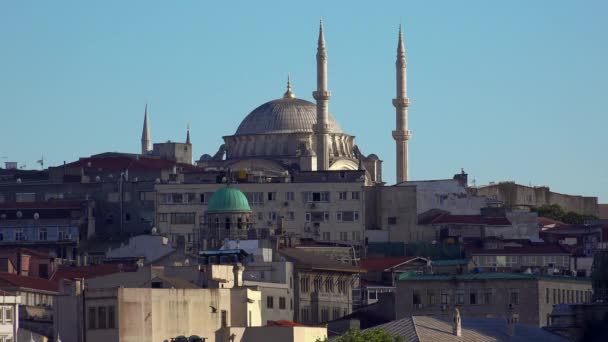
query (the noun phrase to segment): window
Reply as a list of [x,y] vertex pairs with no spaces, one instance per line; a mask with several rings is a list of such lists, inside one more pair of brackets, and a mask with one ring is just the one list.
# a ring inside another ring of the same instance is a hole
[[268,220],[271,221],[276,221],[277,217],[277,216],[276,212],[268,212]]
[[273,302],[274,300],[272,296],[267,296],[267,308],[273,308]]
[[106,312],[106,308],[102,306],[98,307],[98,328],[101,329],[106,329],[106,318],[107,320]]
[[324,232],[322,234],[324,242],[325,241],[331,241],[331,232]]
[[227,327],[227,311],[225,310],[221,310],[221,326],[223,327]]
[[329,212],[319,211],[315,211],[311,212],[306,212],[305,216],[306,222],[322,222],[329,221]]
[[304,202],[329,202],[330,200],[330,193],[327,191],[323,192],[303,192],[304,200]]
[[352,232],[352,240],[355,241],[360,241],[361,239],[361,232]]
[[429,306],[431,306],[435,305],[435,291],[433,290],[427,290],[427,302]]
[[557,291],[558,290],[554,288],[552,292],[553,292],[553,302],[551,303],[556,304],[558,300],[557,295],[558,297]]
[[485,288],[483,294],[483,303],[487,305],[490,304],[492,304],[493,290],[490,288]]
[[115,307],[113,306],[108,306],[108,328],[111,329],[115,329]]
[[340,308],[333,308],[332,312],[333,318],[333,319],[337,319],[341,317],[340,314],[340,310],[341,312]]
[[308,322],[309,320],[309,309],[308,307],[305,307],[301,308],[301,321],[304,322]]
[[322,307],[321,312],[321,322],[325,322],[329,321],[329,309],[326,307]]
[[171,224],[194,224],[195,222],[195,213],[191,212],[193,213],[171,213]]
[[412,302],[414,305],[414,306],[422,304],[421,299],[420,291],[418,290],[413,290]]
[[38,236],[39,240],[44,241],[48,240],[47,239],[47,228],[39,228],[38,232]]
[[6,307],[4,313],[4,317],[5,321],[3,322],[8,323],[12,323],[13,321],[13,308],[11,307]]
[[322,287],[322,281],[319,277],[315,279],[313,283],[313,291],[316,292],[320,292]]
[[518,256],[506,256],[506,266],[509,267],[516,267],[518,262]]
[[130,213],[126,212],[128,213],[125,213],[125,221],[127,221],[127,222],[131,220],[131,216]]
[[575,296],[576,303],[580,303],[580,291],[577,290]]
[[464,290],[462,289],[457,289],[455,295],[455,303],[456,305],[460,305],[464,304]]
[[194,193],[186,193],[182,195],[184,196],[183,197],[184,203],[195,203],[196,201],[196,194]]
[[338,281],[338,292],[344,294],[348,293],[347,292],[347,284],[346,280],[342,280]]
[[276,192],[268,192],[267,195],[267,200],[270,201],[275,201],[276,199]]
[[301,277],[300,280],[300,291],[301,293],[305,293],[309,292],[309,277],[305,276],[307,277]]
[[294,201],[295,197],[295,196],[294,192],[286,192],[285,195],[285,200],[288,201]]
[[351,199],[354,200],[359,200],[360,198],[360,192],[356,191],[355,191],[351,193]]
[[263,220],[263,212],[258,212],[257,215],[257,217],[259,221]]
[[25,235],[22,228],[18,228],[16,229],[15,230],[15,240],[20,241],[25,240]]
[[294,221],[295,219],[295,214],[292,210],[291,212],[287,212],[286,217],[285,215],[286,220],[290,221]]
[[441,304],[444,305],[448,305],[449,303],[449,294],[448,290],[441,290]]
[[549,288],[546,288],[545,290],[546,304],[549,304],[550,300],[550,292]]
[[511,304],[515,305],[519,304],[519,291],[516,289],[509,289],[509,304]]
[[469,297],[469,304],[474,305],[479,304],[478,301],[478,297],[477,290],[470,290]]
[[343,192],[339,192],[339,200],[347,200],[347,198],[348,192],[344,191]]
[[250,204],[257,204],[257,205],[265,203],[264,202],[264,193],[262,192],[246,192],[245,194]]
[[397,218],[395,217],[388,217],[388,225],[396,225],[397,223]]
[[308,213],[305,213],[305,221],[307,222],[311,222],[312,218],[312,216],[310,212],[306,212]]
[[348,241],[348,232],[341,232],[339,233],[340,237],[340,241]]
[[374,289],[373,291],[368,290],[368,299],[375,300],[377,299],[377,293]]
[[334,285],[333,278],[331,277],[327,277],[325,281],[325,292],[329,293],[333,293],[334,291]]
[[18,203],[31,202],[35,202],[36,200],[36,194],[34,193],[16,193],[16,202]]
[[168,214],[166,213],[160,213],[159,212],[158,217],[159,222],[167,222],[167,220]]
[[98,328],[96,326],[96,320],[97,322],[96,315],[97,311],[95,307],[89,307],[88,310],[88,327],[90,330]]
[[290,298],[290,309],[292,312],[293,308],[293,299]]
[[342,212],[337,212],[336,219],[337,217],[337,221],[341,222],[342,221],[347,222],[358,221],[359,219],[359,212],[357,211],[340,211]]
[[279,309],[283,309],[282,310],[286,309],[286,301],[285,297],[279,297]]

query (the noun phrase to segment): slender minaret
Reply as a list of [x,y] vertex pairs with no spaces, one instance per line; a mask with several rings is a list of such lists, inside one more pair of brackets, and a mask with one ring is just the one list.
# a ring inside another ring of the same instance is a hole
[[148,123],[148,118],[147,105],[146,103],[145,110],[145,114],[143,128],[141,142],[141,154],[148,154],[151,150],[150,131]]
[[313,92],[313,96],[316,101],[317,109],[317,122],[314,128],[316,139],[317,170],[329,170],[329,164],[328,138],[329,128],[329,119],[328,106],[331,93],[327,88],[327,58],[323,28],[323,24],[321,19],[319,31],[318,46],[316,57],[317,61],[317,90]]
[[188,123],[187,126],[187,133],[186,144],[191,144],[190,137],[190,123]]
[[404,182],[408,180],[408,140],[412,137],[412,133],[408,129],[407,121],[408,113],[407,111],[410,104],[407,94],[407,88],[406,84],[407,80],[405,51],[402,31],[400,24],[399,32],[396,67],[396,97],[392,102],[396,110],[396,129],[391,133],[396,143],[396,183]]

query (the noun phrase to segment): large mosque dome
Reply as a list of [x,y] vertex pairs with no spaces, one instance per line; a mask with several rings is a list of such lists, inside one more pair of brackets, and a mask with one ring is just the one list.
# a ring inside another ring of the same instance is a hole
[[[239,126],[235,134],[236,135],[270,134],[301,133],[313,133],[313,127],[316,122],[316,105],[311,102],[293,97],[285,97],[267,102],[259,106],[246,116]],[[329,125],[331,133],[343,133],[340,127],[333,117],[329,115]]]

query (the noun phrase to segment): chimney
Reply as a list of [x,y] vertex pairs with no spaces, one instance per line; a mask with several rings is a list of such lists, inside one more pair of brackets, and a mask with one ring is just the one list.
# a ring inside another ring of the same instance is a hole
[[460,313],[458,308],[454,308],[453,319],[453,328],[452,326],[453,335],[460,337],[462,336],[461,319]]
[[512,337],[515,336],[515,324],[519,322],[519,315],[514,313],[513,313],[510,318],[507,319],[507,332],[508,336]]
[[237,263],[233,268],[234,278],[234,286],[243,286],[243,274],[244,268],[241,263]]

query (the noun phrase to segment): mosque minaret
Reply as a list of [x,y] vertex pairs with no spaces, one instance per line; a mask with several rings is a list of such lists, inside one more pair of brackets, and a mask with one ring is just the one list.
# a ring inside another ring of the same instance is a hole
[[392,102],[396,110],[396,129],[391,133],[396,143],[396,183],[404,182],[408,180],[408,142],[411,138],[412,134],[408,127],[407,118],[408,120],[408,109],[410,102],[407,96],[407,72],[405,52],[402,30],[400,25],[399,32],[396,66],[396,97]]
[[328,170],[330,166],[328,133],[330,133],[329,122],[329,100],[331,96],[331,92],[327,88],[327,56],[322,22],[321,20],[319,30],[318,44],[316,57],[317,63],[317,90],[313,92],[313,97],[316,101],[316,111],[317,121],[314,127],[317,159],[317,170]]

